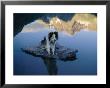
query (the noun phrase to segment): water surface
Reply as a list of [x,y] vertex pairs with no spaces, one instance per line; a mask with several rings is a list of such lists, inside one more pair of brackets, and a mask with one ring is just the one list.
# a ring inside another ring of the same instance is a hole
[[61,45],[65,46],[65,47],[73,49],[77,49],[78,51],[77,55],[77,59],[72,61],[64,61],[52,59],[53,60],[47,59],[49,58],[43,59],[39,57],[35,57],[31,55],[25,53],[21,51],[21,48],[28,47],[33,47],[38,45],[43,38],[45,36],[48,34],[48,30],[43,30],[41,31],[35,32],[31,32],[21,33],[17,34],[14,38],[14,75],[46,75],[50,74],[65,75],[96,75],[97,73],[97,32],[93,31],[86,31],[82,30],[79,32],[71,36],[64,32],[59,32],[59,39],[57,42]]

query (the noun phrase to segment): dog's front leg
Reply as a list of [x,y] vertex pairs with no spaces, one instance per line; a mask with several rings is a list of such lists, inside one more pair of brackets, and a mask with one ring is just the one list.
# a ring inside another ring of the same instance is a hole
[[50,48],[48,46],[47,51],[50,56]]
[[51,45],[47,44],[46,49],[48,53],[49,56],[50,54],[50,46]]
[[50,49],[49,40],[47,38],[46,45],[46,50],[48,54],[49,56],[50,54]]
[[55,55],[55,44],[52,48],[52,54]]

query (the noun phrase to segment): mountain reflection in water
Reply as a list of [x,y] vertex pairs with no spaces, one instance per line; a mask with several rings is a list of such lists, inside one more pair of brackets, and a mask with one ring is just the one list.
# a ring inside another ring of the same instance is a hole
[[44,20],[40,18],[36,20],[31,23],[28,24],[24,26],[21,32],[23,33],[26,32],[34,32],[38,31],[36,32],[43,30],[41,29],[45,28],[49,29],[50,27],[50,26],[59,32],[63,32],[62,31],[67,33],[69,35],[73,35],[77,32],[79,32],[84,29],[86,29],[86,31],[97,31],[97,16],[96,16],[92,14],[85,13],[85,14],[78,13],[74,15],[67,21],[60,19],[58,16],[52,17],[49,19],[49,22],[47,22]]

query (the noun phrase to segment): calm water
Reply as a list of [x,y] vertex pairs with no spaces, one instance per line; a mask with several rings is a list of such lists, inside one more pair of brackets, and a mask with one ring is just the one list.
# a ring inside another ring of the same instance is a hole
[[58,43],[68,48],[74,49],[78,49],[78,53],[75,55],[77,55],[77,59],[72,61],[64,61],[52,59],[53,60],[47,59],[43,59],[39,57],[35,57],[31,55],[25,53],[21,51],[21,48],[29,47],[33,47],[38,45],[41,40],[42,40],[44,36],[48,34],[48,31],[44,30],[46,31],[34,32],[28,33],[30,32],[24,33],[20,33],[14,37],[14,75],[46,75],[50,74],[67,75],[96,75],[97,73],[97,32],[89,31],[83,31],[83,30],[79,32],[72,36],[67,35],[66,33],[60,32],[59,34],[59,38]]

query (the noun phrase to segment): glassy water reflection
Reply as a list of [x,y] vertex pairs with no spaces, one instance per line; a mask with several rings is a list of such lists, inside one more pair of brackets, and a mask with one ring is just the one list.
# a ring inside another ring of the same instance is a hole
[[23,52],[22,53],[21,48],[26,47],[31,47],[39,45],[39,43],[43,38],[44,36],[48,34],[48,31],[46,30],[42,30],[44,31],[34,32],[20,33],[14,37],[14,75],[50,75],[96,75],[97,73],[97,32],[91,31],[86,31],[82,30],[74,35],[71,35],[71,36],[64,32],[59,32],[59,38],[58,42],[59,44],[64,46],[68,48],[74,49],[78,49],[78,53],[76,53],[76,58],[78,59],[72,60],[65,60],[53,59],[37,57]]

